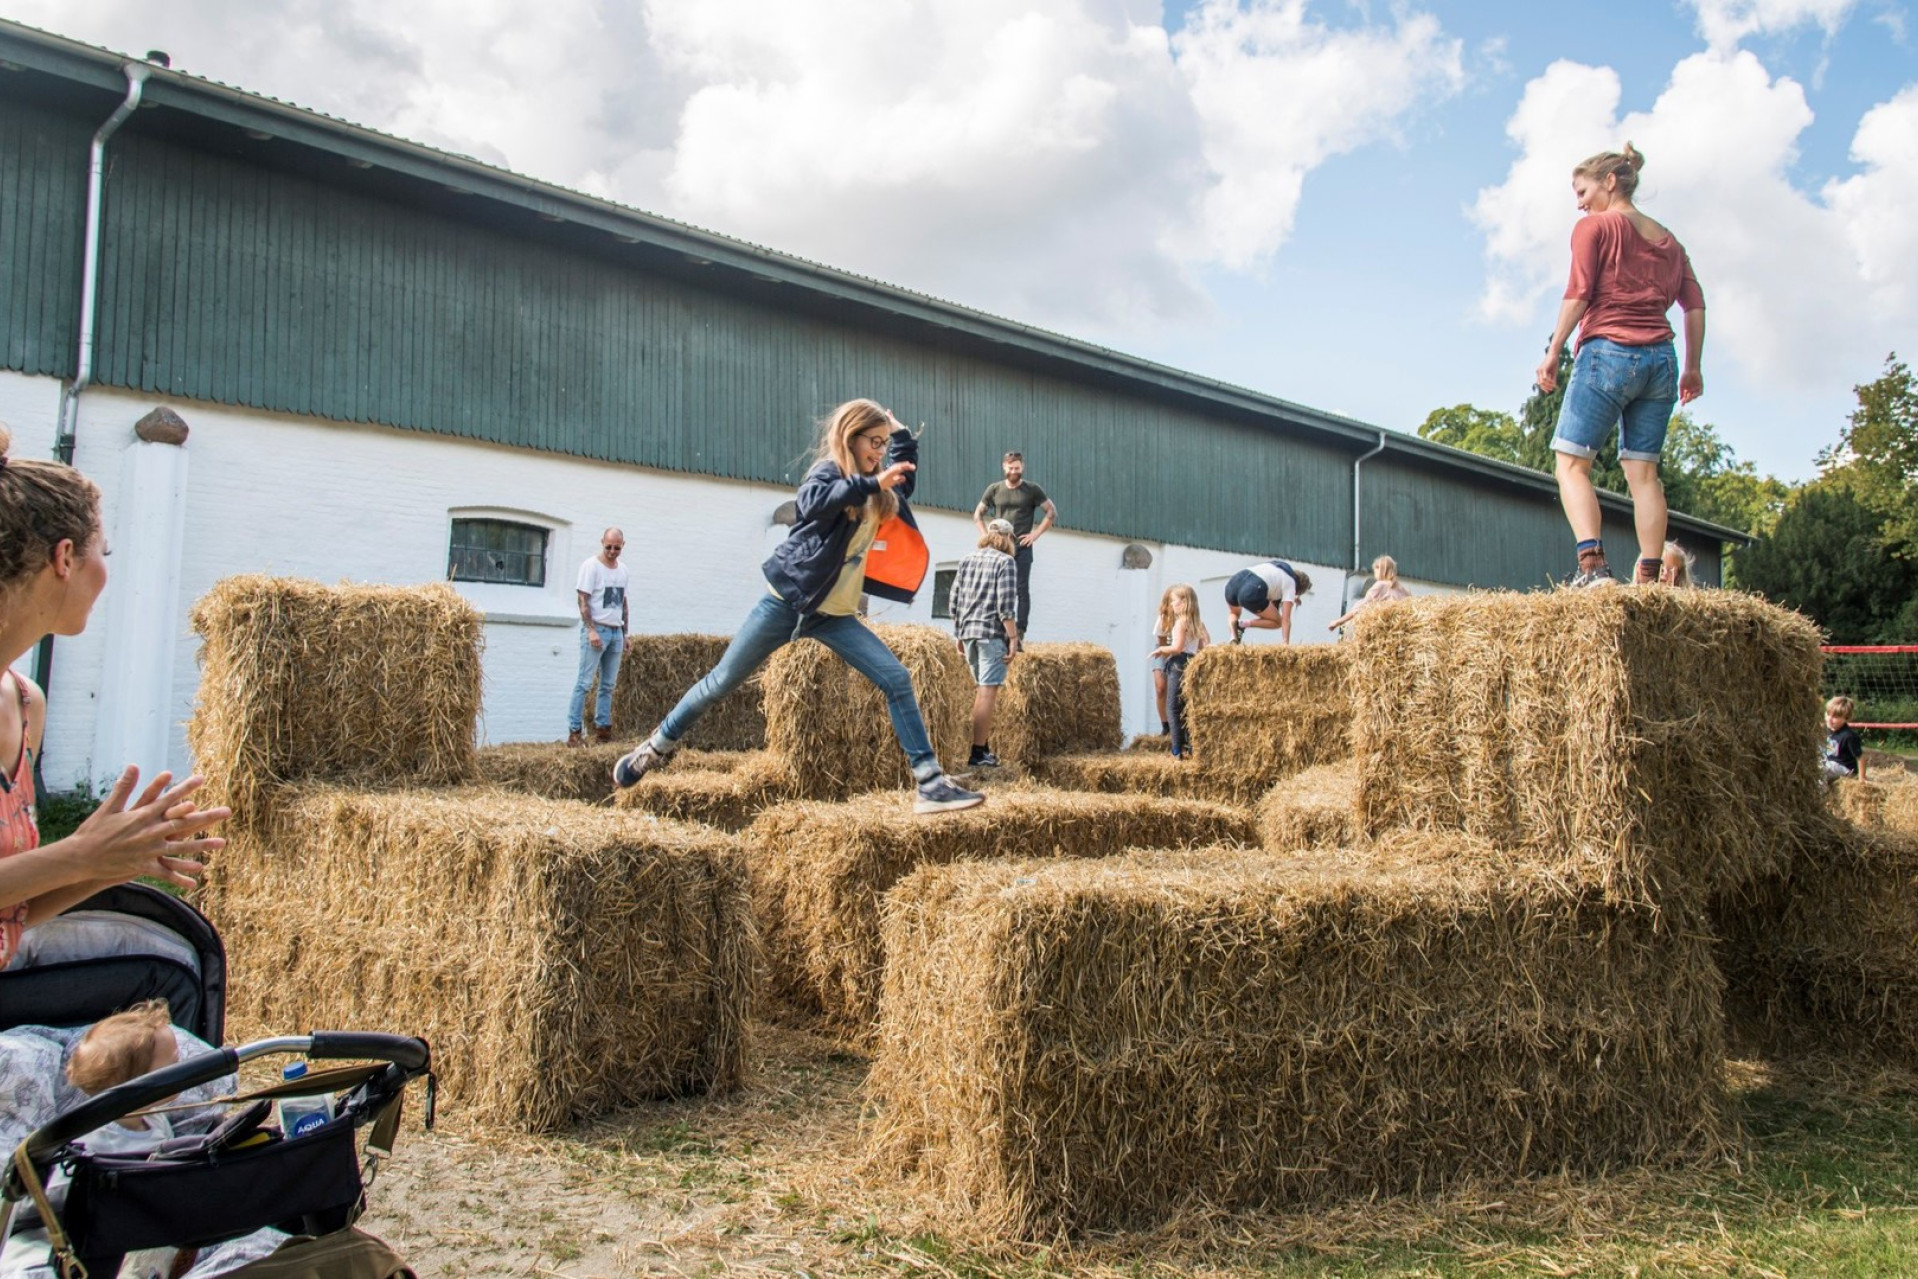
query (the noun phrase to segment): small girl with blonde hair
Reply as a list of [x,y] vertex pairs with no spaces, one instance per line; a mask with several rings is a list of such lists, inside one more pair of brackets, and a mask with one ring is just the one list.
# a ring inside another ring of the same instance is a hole
[[1379,555],[1372,564],[1374,583],[1352,608],[1328,625],[1328,630],[1336,631],[1351,621],[1362,611],[1371,605],[1409,598],[1410,592],[1400,584],[1395,559],[1388,555]]
[[1165,658],[1166,715],[1172,756],[1182,758],[1188,756],[1182,689],[1184,671],[1191,658],[1211,641],[1201,617],[1197,595],[1192,585],[1182,583],[1169,587],[1162,600],[1159,626],[1169,637],[1165,644],[1153,650],[1153,656]]
[[1155,705],[1160,718],[1162,735],[1170,735],[1170,723],[1167,704],[1166,658],[1158,654],[1158,648],[1170,642],[1172,626],[1171,603],[1174,587],[1169,587],[1163,592],[1153,630],[1154,647],[1150,659],[1155,695]]

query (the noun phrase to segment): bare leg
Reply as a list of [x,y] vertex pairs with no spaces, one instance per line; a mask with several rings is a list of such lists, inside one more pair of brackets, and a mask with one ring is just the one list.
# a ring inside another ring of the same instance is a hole
[[976,690],[972,713],[972,746],[983,747],[988,744],[991,721],[996,707],[996,700],[999,690],[998,686],[979,686]]
[[[1593,460],[1559,452],[1556,456],[1556,475],[1562,506],[1570,524],[1575,540],[1582,541],[1602,538],[1602,513],[1591,475]],[[1660,492],[1661,529],[1663,504]]]
[[1662,559],[1664,544],[1667,535],[1668,509],[1656,462],[1622,458],[1621,464],[1628,482],[1634,505],[1634,517],[1641,559]]
[[1159,669],[1152,672],[1155,692],[1155,703],[1161,723],[1166,723],[1168,719],[1166,708],[1166,677],[1163,669]]

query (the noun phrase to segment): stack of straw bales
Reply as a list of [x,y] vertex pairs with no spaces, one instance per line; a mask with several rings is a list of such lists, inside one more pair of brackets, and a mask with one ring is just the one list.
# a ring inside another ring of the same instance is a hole
[[765,808],[792,798],[798,790],[790,764],[772,751],[745,752],[678,752],[669,768],[649,774],[640,785],[616,792],[613,802],[618,809],[698,822],[735,832],[747,828]]
[[[865,792],[910,787],[911,770],[897,742],[884,699],[872,683],[817,641],[786,644],[762,670],[767,746],[790,767],[799,798],[838,799]],[[974,684],[959,649],[950,634],[922,625],[885,625],[874,629],[909,672],[930,739],[941,760],[955,766],[967,757]]]
[[1357,818],[1358,777],[1354,762],[1347,760],[1312,768],[1276,783],[1260,802],[1258,812],[1262,844],[1268,852],[1285,853],[1308,849],[1349,847],[1360,841]]
[[1214,803],[1115,795],[1083,795],[1041,790],[995,789],[988,805],[930,820],[913,816],[908,805],[796,803],[767,810],[744,839],[755,910],[765,942],[773,992],[793,1010],[823,1013],[835,1028],[864,1037],[877,1011],[882,955],[879,920],[881,900],[894,883],[920,866],[1007,857],[1099,857],[1119,848],[1255,843],[1257,834],[1248,814]]
[[480,1120],[541,1129],[632,1099],[729,1086],[741,1071],[743,1022],[758,950],[736,846],[715,832],[502,792],[442,788],[474,777],[473,731],[480,697],[479,616],[448,588],[340,587],[254,576],[221,582],[194,610],[205,673],[189,739],[215,790],[235,805],[228,846],[211,866],[204,903],[226,939],[231,969],[230,1012],[252,1030],[374,1029],[432,1037],[449,1100]]
[[1279,780],[1300,770],[1349,756],[1352,700],[1349,690],[1350,662],[1345,645],[1214,645],[1200,652],[1187,667],[1184,690],[1194,760],[1217,786],[1249,801]]
[[1462,836],[1402,835],[1365,851],[1287,857],[1224,851],[922,868],[886,899],[883,1013],[870,1090],[881,1106],[875,1135],[882,1160],[913,1170],[950,1211],[1019,1236],[1152,1225],[1172,1214],[1440,1188],[1455,1181],[1697,1156],[1723,1148],[1719,979],[1703,933],[1545,873],[1515,873],[1495,848]]
[[[634,634],[629,651],[623,657],[614,692],[612,723],[616,737],[635,740],[653,731],[686,691],[715,666],[732,640],[726,636],[694,634]],[[749,751],[763,749],[767,741],[760,679],[755,677],[711,706],[688,737],[688,744],[710,751]],[[597,680],[586,704],[591,708],[597,687]]]
[[475,754],[476,778],[483,785],[555,799],[595,803],[605,802],[613,792],[611,771],[617,758],[630,748],[630,744],[609,744],[570,748],[558,742],[502,744],[480,748]]
[[1025,771],[1047,756],[1118,749],[1122,742],[1119,683],[1115,659],[1107,647],[1086,643],[1055,643],[1030,645],[1013,658],[996,706],[992,739],[995,753],[1008,768]]
[[1826,821],[1812,766],[1821,749],[1818,631],[1803,618],[1741,593],[1645,589],[1418,598],[1362,614],[1356,626],[1354,712],[1361,824],[1373,836],[1400,826],[1469,833],[1603,887],[1614,899],[1659,904],[1680,893],[1703,897],[1781,870],[1795,847]]

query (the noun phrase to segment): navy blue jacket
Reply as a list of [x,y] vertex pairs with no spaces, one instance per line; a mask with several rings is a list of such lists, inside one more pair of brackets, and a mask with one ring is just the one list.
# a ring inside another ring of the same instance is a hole
[[[801,483],[796,494],[797,517],[787,537],[762,566],[767,582],[786,603],[804,615],[816,611],[837,581],[859,521],[858,507],[880,490],[875,476],[846,476],[837,464],[827,459],[816,464]],[[917,463],[918,443],[907,429],[893,431],[881,470],[901,462]],[[906,502],[913,490],[916,472],[908,472],[893,491],[899,499],[899,516],[917,528]]]

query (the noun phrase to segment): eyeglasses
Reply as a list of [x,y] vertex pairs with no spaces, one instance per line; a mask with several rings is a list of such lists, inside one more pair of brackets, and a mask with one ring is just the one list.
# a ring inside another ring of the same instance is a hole
[[608,543],[603,545],[603,549],[615,553],[620,553],[623,549],[623,543]]

